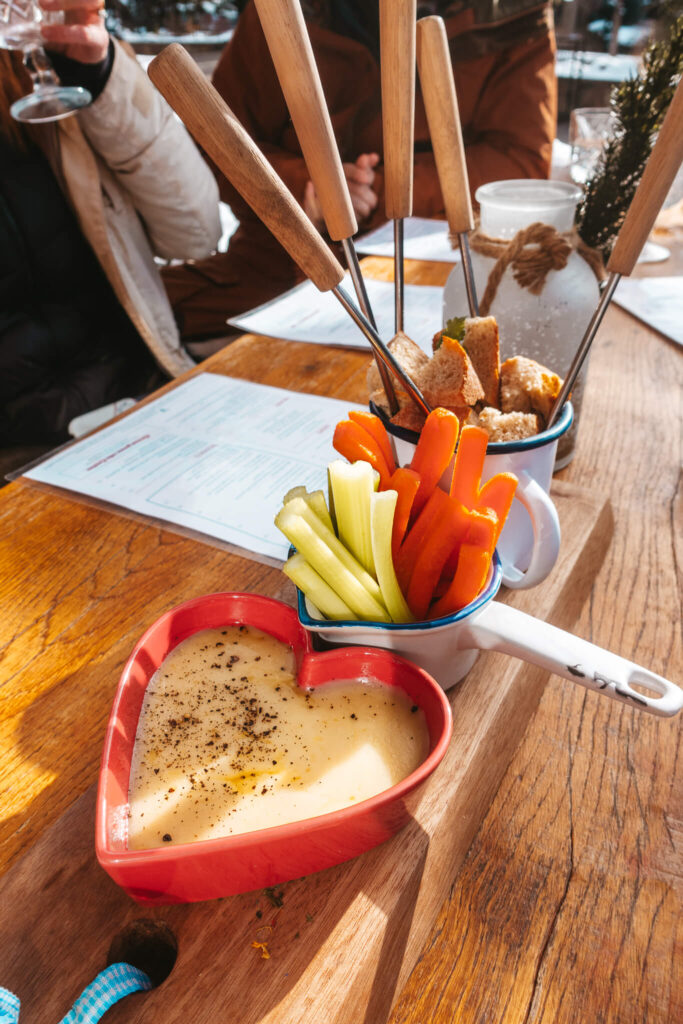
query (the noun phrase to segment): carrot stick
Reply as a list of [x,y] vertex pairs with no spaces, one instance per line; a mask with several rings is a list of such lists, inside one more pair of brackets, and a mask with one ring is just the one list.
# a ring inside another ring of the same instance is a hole
[[497,526],[497,518],[491,510],[487,510],[485,514],[472,512],[465,538],[460,548],[456,572],[447,591],[430,609],[430,618],[437,618],[454,613],[475,599],[485,585],[494,551]]
[[396,491],[398,495],[393,521],[392,536],[392,555],[395,562],[406,532],[414,499],[420,484],[420,476],[409,468],[397,468],[392,475],[387,489]]
[[473,510],[459,506],[463,508],[464,520],[464,526],[458,538],[458,547],[454,548],[444,567],[443,574],[449,585],[456,573],[458,564],[459,546],[464,543],[478,544],[482,546],[490,547],[492,552],[496,542],[498,522],[496,514],[492,509],[484,508]]
[[355,422],[370,434],[376,441],[386,461],[390,474],[394,473],[396,466],[390,439],[382,421],[376,416],[368,411],[358,410],[350,410],[348,414],[349,420]]
[[352,421],[347,420],[338,422],[335,428],[333,443],[335,450],[350,462],[361,461],[367,461],[380,474],[380,487],[386,490],[391,475],[385,459],[375,439],[360,426]]
[[478,503],[478,495],[485,455],[488,442],[488,433],[484,430],[475,426],[468,425],[463,428],[458,446],[456,451],[454,469],[450,492],[451,496],[468,508],[476,508]]
[[420,474],[421,484],[414,502],[414,510],[418,513],[423,508],[446,469],[453,455],[459,432],[459,421],[455,414],[443,408],[438,407],[430,412],[422,429],[410,468]]
[[416,560],[420,551],[439,519],[443,515],[450,500],[448,494],[436,487],[425,506],[405,538],[394,561],[397,576],[402,592],[406,595]]
[[482,487],[478,493],[477,509],[482,510],[486,508],[492,509],[496,514],[498,521],[495,542],[496,544],[511,507],[518,481],[514,474],[508,473],[499,473],[490,478]]
[[498,526],[497,516],[492,509],[469,510],[467,531],[462,543],[479,546],[487,550],[492,557]]
[[491,555],[486,549],[473,544],[463,543],[460,549],[457,571],[448,590],[444,596],[432,606],[429,613],[431,618],[439,618],[456,612],[474,600],[484,586],[488,573],[491,559]]
[[417,621],[421,621],[425,619],[444,566],[451,552],[460,545],[461,536],[466,532],[466,521],[467,511],[463,506],[448,497],[441,514],[423,545],[421,546],[415,561],[406,596],[408,604]]

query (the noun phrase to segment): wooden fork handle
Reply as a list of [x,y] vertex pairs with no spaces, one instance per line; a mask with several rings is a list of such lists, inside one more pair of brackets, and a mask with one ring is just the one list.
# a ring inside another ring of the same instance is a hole
[[628,276],[632,271],[683,160],[683,78],[679,83],[661,127],[655,144],[612,251],[607,267],[608,271]]
[[284,184],[226,104],[184,48],[178,44],[170,44],[151,62],[148,71],[149,77],[179,116],[199,145],[215,163],[312,282],[322,291],[332,290],[343,280],[344,271],[318,232]]
[[412,215],[413,198],[415,75],[416,0],[380,0],[381,83],[384,161],[385,207],[387,219],[399,219]]
[[351,237],[357,232],[358,227],[311,44],[299,0],[254,0],[268,46],[299,142],[310,177],[314,185],[330,238],[337,241]]
[[417,61],[421,87],[446,214],[451,232],[459,234],[473,230],[474,223],[459,113],[447,36],[443,19],[437,16],[427,16],[417,22]]

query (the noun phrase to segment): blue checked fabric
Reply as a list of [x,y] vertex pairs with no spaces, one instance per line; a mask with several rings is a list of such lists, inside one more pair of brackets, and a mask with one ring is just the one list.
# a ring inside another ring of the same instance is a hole
[[17,996],[6,989],[0,987],[0,1024],[17,1024],[19,1017],[20,1002]]
[[[59,1024],[97,1024],[108,1010],[124,997],[135,992],[150,990],[153,986],[151,981],[145,973],[125,962],[111,965],[101,972],[77,999],[72,1008]],[[0,1024],[18,1024],[19,1018],[20,1001],[14,994],[0,987]]]

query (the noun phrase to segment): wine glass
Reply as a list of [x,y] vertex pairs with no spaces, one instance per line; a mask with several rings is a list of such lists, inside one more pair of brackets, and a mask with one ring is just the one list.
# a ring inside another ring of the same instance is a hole
[[24,122],[40,123],[56,120],[72,114],[92,101],[90,93],[84,88],[62,86],[45,52],[40,27],[41,22],[59,23],[63,21],[63,12],[49,13],[41,10],[36,0],[0,0],[0,47],[12,50],[21,50],[24,54],[24,62],[33,81],[33,91],[12,104],[10,111],[15,119]]
[[601,108],[586,108],[574,108],[570,114],[569,141],[571,146],[570,169],[570,177],[576,184],[583,185],[593,176],[605,145],[610,136],[614,123],[613,113],[609,107]]

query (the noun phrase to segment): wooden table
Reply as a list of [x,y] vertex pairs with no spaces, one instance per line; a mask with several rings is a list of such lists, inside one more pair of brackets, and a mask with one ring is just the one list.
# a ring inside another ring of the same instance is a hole
[[[445,1024],[449,1022],[622,1022],[663,1024],[683,1019],[680,895],[683,870],[683,784],[679,756],[683,720],[657,720],[553,678],[477,834],[421,956],[392,1010],[391,1024]],[[225,586],[225,554],[217,549],[18,481],[0,491],[0,591],[2,595],[0,703],[0,871],[8,871],[97,777],[103,734],[119,670],[141,629],[173,602]],[[614,535],[580,619],[578,634],[681,682],[680,606],[676,572],[683,562],[680,469],[681,351],[613,306],[594,345],[575,460],[559,477],[609,495],[615,515]],[[202,365],[203,369],[363,402],[366,355],[245,336]],[[286,586],[280,573],[250,560],[233,558],[230,585],[280,597]],[[407,281],[441,285],[450,268],[435,264],[407,264]],[[388,261],[368,260],[365,266],[379,277],[391,274]]]

